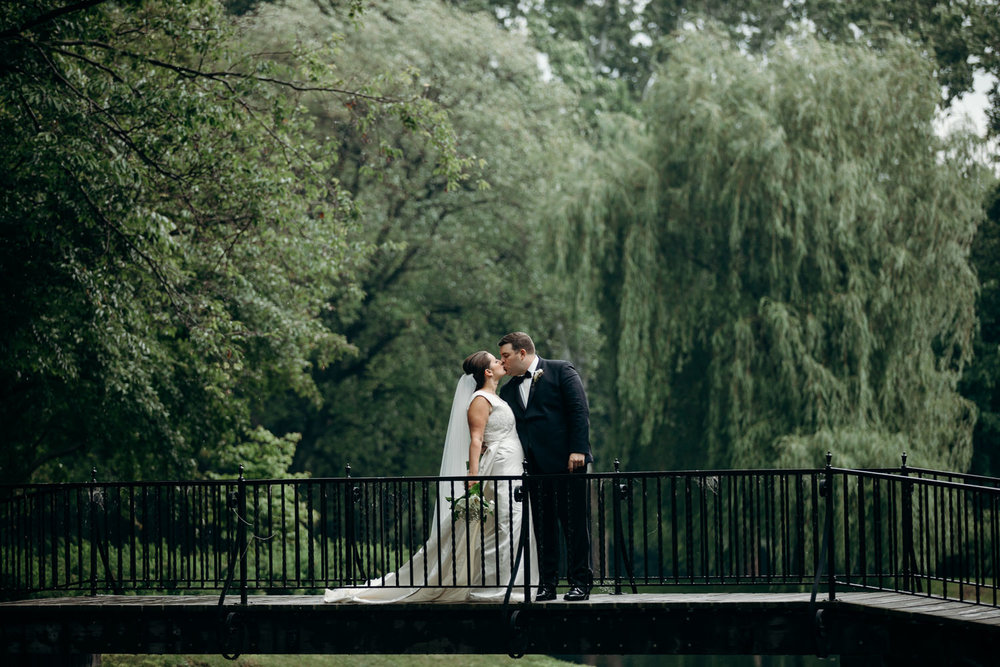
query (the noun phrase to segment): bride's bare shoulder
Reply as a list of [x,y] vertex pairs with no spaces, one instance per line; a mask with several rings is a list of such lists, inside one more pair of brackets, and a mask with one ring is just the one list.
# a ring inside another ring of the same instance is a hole
[[488,412],[492,410],[493,402],[487,392],[477,391],[472,398],[469,405],[469,409],[471,412],[476,405],[481,410],[485,409]]

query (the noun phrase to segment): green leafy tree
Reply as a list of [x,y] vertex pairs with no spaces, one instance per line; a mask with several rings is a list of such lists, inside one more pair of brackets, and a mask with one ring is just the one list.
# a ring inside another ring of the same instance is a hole
[[795,21],[812,21],[820,35],[830,40],[845,43],[860,42],[877,46],[897,33],[926,49],[935,62],[934,74],[944,93],[940,101],[946,104],[972,90],[974,73],[978,70],[991,74],[995,79],[989,95],[993,107],[988,111],[991,135],[1000,135],[1000,54],[996,47],[1000,40],[1000,4],[992,0],[913,2],[894,0],[861,3],[844,0],[823,0],[819,2],[801,3],[795,7]]
[[526,26],[539,49],[548,55],[551,66],[558,75],[582,90],[605,97],[604,109],[628,109],[627,99],[640,99],[661,57],[664,39],[686,22],[710,18],[733,28],[734,32],[760,32],[759,26],[783,25],[791,16],[783,3],[766,0],[735,2],[708,0],[692,4],[681,0],[666,0],[659,2],[633,2],[622,0],[603,2],[580,2],[572,0],[525,2],[510,0],[456,0],[454,4],[477,11],[489,5],[503,25],[516,29]]
[[[225,452],[234,447],[271,447],[276,474],[287,460],[296,436],[278,437],[254,427],[251,402],[278,389],[318,397],[310,371],[341,358],[349,347],[345,337],[318,318],[332,295],[356,293],[355,266],[370,248],[347,234],[358,216],[350,197],[335,179],[336,143],[313,139],[300,97],[317,93],[363,102],[366,108],[348,120],[364,124],[386,109],[434,138],[448,138],[428,101],[385,100],[374,86],[340,89],[320,57],[291,51],[281,58],[247,52],[239,41],[239,25],[210,0],[120,2],[94,0],[48,9],[44,3],[4,3],[0,8],[0,173],[3,184],[0,212],[0,266],[5,280],[0,295],[0,422],[4,423],[0,478],[9,481],[80,478],[93,462],[105,477],[189,476],[231,464]],[[460,170],[446,146],[440,146],[438,167],[453,181]]]
[[624,133],[625,149],[586,185],[601,190],[570,208],[561,238],[583,240],[574,273],[589,284],[606,342],[601,383],[610,387],[614,445],[634,467],[817,465],[829,449],[843,465],[893,465],[902,450],[920,465],[965,469],[970,459],[975,408],[955,388],[972,352],[976,282],[967,255],[982,210],[985,177],[972,156],[974,137],[937,138],[933,126],[937,94],[930,63],[900,43],[886,43],[880,52],[858,47],[827,45],[805,38],[783,42],[764,58],[745,55],[728,41],[706,31],[683,34],[648,94],[645,125]]
[[[464,14],[435,1],[376,3],[366,9],[364,25],[354,31],[305,1],[261,12],[262,37],[282,41],[292,34],[316,40],[331,31],[342,34],[336,72],[345,81],[381,78],[388,92],[414,84],[448,113],[462,155],[478,164],[477,176],[450,186],[435,164],[437,150],[393,118],[340,134],[338,179],[355,197],[366,221],[351,238],[376,249],[354,265],[362,297],[333,294],[326,320],[331,329],[345,333],[356,352],[313,373],[324,400],[312,406],[295,397],[261,406],[261,420],[277,430],[302,431],[295,467],[317,474],[341,475],[348,461],[356,474],[436,473],[452,396],[465,354],[480,349],[495,351],[498,338],[515,327],[529,329],[547,352],[560,341],[553,314],[561,305],[545,296],[548,277],[538,272],[536,258],[547,251],[535,241],[549,214],[545,196],[556,187],[563,162],[577,150],[575,99],[560,84],[543,82],[530,46],[500,30],[489,16]],[[333,135],[349,119],[350,108],[315,102],[316,132]],[[406,81],[382,75],[408,70]],[[382,161],[378,173],[364,167]]]
[[971,259],[980,283],[980,288],[977,300],[978,327],[974,347],[974,359],[964,374],[961,386],[962,394],[974,402],[978,409],[978,417],[973,435],[973,452],[972,471],[981,474],[1000,476],[1000,392],[1000,286],[1000,193],[1000,186],[994,186],[986,217],[978,229],[972,248]]
[[[990,0],[913,2],[909,0],[788,2],[784,0],[725,0],[634,2],[627,0],[610,0],[606,2],[491,0],[454,0],[456,5],[475,10],[491,7],[502,24],[518,29],[526,25],[538,48],[548,55],[554,72],[586,96],[588,105],[598,111],[616,110],[635,112],[633,101],[642,97],[652,75],[668,55],[672,33],[685,26],[710,20],[723,25],[730,36],[748,50],[762,52],[772,47],[787,31],[807,29],[830,41],[878,46],[902,35],[931,54],[936,64],[935,75],[944,92],[943,104],[973,89],[973,74],[978,68],[1000,79],[1000,4]],[[1000,135],[1000,95],[996,81],[991,92],[991,132]]]

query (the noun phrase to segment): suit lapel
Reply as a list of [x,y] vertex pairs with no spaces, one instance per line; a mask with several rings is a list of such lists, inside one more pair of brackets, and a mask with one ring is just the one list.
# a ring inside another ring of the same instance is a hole
[[539,357],[536,372],[543,371],[543,375],[536,380],[532,379],[528,380],[530,383],[527,404],[527,406],[524,411],[526,413],[530,412],[533,406],[537,401],[535,398],[536,389],[538,384],[544,381],[545,361]]
[[516,416],[523,416],[525,412],[525,409],[521,401],[520,388],[518,387],[511,386],[508,392],[506,392],[509,399],[507,402],[514,412]]

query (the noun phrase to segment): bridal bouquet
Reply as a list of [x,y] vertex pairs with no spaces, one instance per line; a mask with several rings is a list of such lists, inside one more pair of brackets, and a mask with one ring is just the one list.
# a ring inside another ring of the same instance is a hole
[[467,516],[471,519],[479,519],[484,524],[487,520],[488,516],[494,514],[495,508],[495,502],[485,499],[481,485],[478,481],[470,487],[464,495],[456,498],[445,497],[451,504],[452,517],[457,521],[463,519]]

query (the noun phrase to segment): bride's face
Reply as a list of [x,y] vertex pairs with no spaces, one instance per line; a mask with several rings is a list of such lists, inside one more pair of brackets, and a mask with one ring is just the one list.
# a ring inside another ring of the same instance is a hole
[[499,379],[507,374],[503,364],[500,360],[490,355],[490,363],[488,368],[492,372],[494,377],[499,380]]

